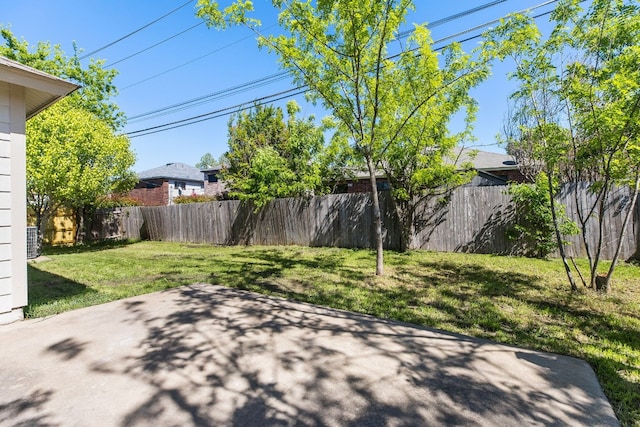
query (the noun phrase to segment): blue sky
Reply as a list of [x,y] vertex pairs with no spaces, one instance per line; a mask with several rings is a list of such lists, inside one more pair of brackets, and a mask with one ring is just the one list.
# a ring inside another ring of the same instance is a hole
[[[176,9],[176,11],[121,41],[90,56],[105,60],[107,66],[118,61],[114,66],[119,72],[115,82],[120,92],[115,101],[130,119],[124,132],[131,132],[221,110],[234,111],[234,106],[252,103],[255,99],[289,90],[293,87],[289,79],[265,78],[280,72],[275,55],[259,50],[252,32],[244,28],[234,28],[224,31],[209,29],[195,16],[195,1],[179,0],[0,0],[1,7],[0,24],[11,28],[14,34],[34,45],[41,40],[60,45],[69,56],[73,51],[73,42],[86,53],[107,45]],[[194,124],[130,139],[138,160],[134,168],[138,172],[172,162],[196,163],[208,151],[217,157],[227,149],[227,132],[228,114]],[[432,28],[433,40],[449,36],[504,16],[509,13],[542,4],[545,0],[505,0],[499,3],[488,0],[460,0],[438,1],[416,0],[416,8],[402,29],[410,29],[412,23],[432,22],[490,3],[497,3],[483,10]],[[515,87],[505,78],[513,64],[494,64],[492,77],[473,92],[480,106],[475,134],[479,148],[502,153],[503,149],[495,144],[495,135],[501,131],[509,93]],[[271,10],[268,0],[254,0],[256,8],[265,28],[275,24],[277,15]],[[167,114],[134,118],[136,116],[205,96],[197,105]],[[315,114],[318,119],[326,114],[322,109],[305,103],[302,94],[294,98],[303,108],[302,115]],[[213,95],[230,88],[236,88],[236,93],[222,97]],[[477,46],[478,39],[463,44],[466,50]],[[547,11],[554,7],[550,4],[537,9],[536,13]],[[480,29],[455,39],[478,34]],[[275,103],[284,106],[287,99]]]

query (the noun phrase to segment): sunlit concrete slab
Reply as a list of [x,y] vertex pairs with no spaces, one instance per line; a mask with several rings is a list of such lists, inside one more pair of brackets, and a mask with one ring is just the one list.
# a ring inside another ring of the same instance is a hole
[[522,349],[467,337],[210,285],[193,285],[87,308],[44,319],[29,320],[0,327],[0,425],[129,426],[191,425],[208,426],[263,426],[324,425],[329,426],[496,425],[617,425],[617,420],[590,367],[583,361],[568,357]]

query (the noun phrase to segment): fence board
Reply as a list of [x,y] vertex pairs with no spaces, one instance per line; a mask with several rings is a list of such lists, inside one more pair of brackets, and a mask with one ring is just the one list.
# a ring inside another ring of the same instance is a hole
[[[355,193],[296,199],[277,199],[258,210],[237,201],[220,201],[197,204],[187,204],[164,207],[128,207],[101,214],[100,229],[92,233],[107,238],[133,238],[185,242],[197,242],[221,245],[289,245],[370,248],[374,247],[374,232],[371,215],[371,198],[369,193]],[[461,187],[452,192],[448,203],[440,204],[436,199],[422,204],[417,211],[414,247],[425,250],[505,254],[516,254],[522,251],[521,243],[508,240],[505,233],[514,223],[516,213],[505,187]],[[605,230],[603,245],[603,259],[610,259],[616,250],[615,242],[621,230],[624,212],[630,201],[628,189],[620,188],[613,192],[604,218]],[[400,228],[390,195],[384,192],[380,194],[385,249],[396,249],[400,247]],[[563,188],[558,198],[570,218],[577,221],[577,211],[597,202],[595,197],[585,185]],[[627,259],[637,255],[640,236],[640,208],[636,207],[623,239],[621,258]],[[568,237],[567,254],[576,257],[585,256],[585,246],[580,235]],[[597,214],[586,224],[592,237],[597,229]],[[593,248],[597,243],[593,237],[589,243]]]

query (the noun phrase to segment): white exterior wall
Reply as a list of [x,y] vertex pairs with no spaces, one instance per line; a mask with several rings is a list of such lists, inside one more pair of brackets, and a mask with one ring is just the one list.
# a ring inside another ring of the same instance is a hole
[[25,96],[23,87],[12,85],[0,81],[0,324],[23,318],[22,307],[27,305],[26,226],[26,175]]
[[[199,195],[204,195],[204,182],[200,183],[189,181],[169,180],[169,204],[172,205],[174,198],[180,195],[186,196],[190,196],[194,194]],[[185,183],[185,189],[181,190],[178,188],[176,188],[176,181]]]

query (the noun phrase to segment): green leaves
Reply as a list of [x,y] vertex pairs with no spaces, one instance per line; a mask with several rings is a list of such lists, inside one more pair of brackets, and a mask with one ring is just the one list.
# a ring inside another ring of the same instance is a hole
[[[507,236],[512,239],[520,241],[524,256],[543,258],[559,248],[554,231],[554,222],[551,207],[551,202],[548,187],[548,180],[545,174],[541,173],[537,178],[534,184],[510,184],[507,193],[511,195],[515,213],[515,224],[512,229],[507,231]],[[577,225],[566,216],[564,207],[554,201],[560,232],[562,236],[579,234],[580,230]]]
[[98,61],[92,60],[87,67],[83,68],[77,56],[78,52],[74,52],[74,56],[68,58],[57,44],[52,47],[49,42],[38,42],[33,53],[29,51],[30,46],[26,40],[19,41],[8,28],[0,27],[0,35],[4,40],[5,44],[0,47],[0,54],[23,64],[71,81],[81,85],[81,88],[67,97],[76,107],[84,109],[92,113],[110,126],[113,131],[121,128],[125,122],[125,117],[116,104],[109,100],[118,93],[113,80],[117,75],[117,69],[103,69],[104,61]]
[[[603,213],[617,204],[611,197],[614,186],[629,185],[636,200],[640,162],[636,148],[640,135],[640,5],[634,0],[593,0],[588,10],[583,13],[576,0],[566,0],[559,3],[552,16],[555,26],[550,36],[546,40],[540,39],[534,22],[527,17],[517,16],[505,22],[488,36],[492,47],[497,50],[501,58],[509,56],[515,60],[516,70],[512,76],[521,86],[513,95],[514,108],[509,139],[509,149],[523,164],[536,165],[530,169],[544,171],[553,178],[558,177],[575,184],[586,182],[597,196],[596,201],[588,206],[576,202],[586,251],[590,261],[591,284],[594,288],[604,237]],[[598,233],[596,247],[590,247],[586,235],[591,232]],[[616,263],[615,258],[606,277],[608,282]],[[624,220],[626,225],[631,210],[627,205]],[[615,244],[621,245],[622,231]]]
[[124,125],[125,116],[110,99],[117,93],[113,80],[118,72],[114,69],[104,70],[102,61],[93,61],[84,69],[80,63],[77,49],[72,57],[67,57],[57,44],[52,47],[49,42],[41,42],[31,49],[26,40],[19,41],[8,28],[0,28],[0,35],[4,40],[4,45],[0,46],[0,54],[21,63],[79,84],[81,88],[27,122],[27,203],[36,215],[37,225],[42,229],[43,220],[59,207],[80,208],[97,205],[110,193],[128,191],[138,179],[131,169],[136,159],[126,137],[115,133]]
[[[468,92],[489,76],[488,57],[479,52],[467,54],[455,43],[445,50],[441,59],[432,49],[430,33],[425,26],[417,25],[407,43],[398,39],[398,29],[414,5],[413,0],[272,0],[272,5],[280,11],[279,23],[285,34],[275,35],[260,34],[259,44],[277,54],[281,66],[293,75],[295,83],[309,87],[308,98],[314,102],[319,102],[332,113],[335,124],[335,133],[328,151],[337,159],[323,164],[345,165],[347,159],[360,170],[367,166],[375,181],[375,167],[383,168],[390,182],[402,222],[411,228],[415,203],[427,195],[464,182],[470,177],[450,161],[452,149],[459,143],[471,139],[471,127],[477,107]],[[199,15],[220,27],[237,20],[219,8],[215,0],[199,0]],[[467,129],[456,135],[449,134],[447,127],[452,117],[461,110],[465,114]],[[381,252],[381,225],[378,206],[374,206],[373,213],[377,231],[377,244]],[[297,169],[305,169],[298,163]]]
[[258,208],[274,198],[304,196],[322,192],[323,165],[322,156],[324,143],[323,128],[315,125],[314,118],[300,119],[295,116],[300,110],[295,101],[287,104],[288,116],[286,124],[281,109],[271,106],[257,106],[249,112],[242,112],[232,118],[229,124],[229,150],[226,154],[228,165],[223,172],[225,180],[230,187],[230,195],[245,201],[251,201]]
[[135,157],[129,146],[129,140],[124,136],[114,134],[109,125],[85,110],[74,107],[71,100],[63,100],[39,114],[27,122],[27,200],[33,209],[43,211],[57,206],[78,207],[95,204],[100,197],[111,193],[131,189],[137,179],[131,169],[135,161]]

